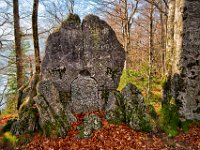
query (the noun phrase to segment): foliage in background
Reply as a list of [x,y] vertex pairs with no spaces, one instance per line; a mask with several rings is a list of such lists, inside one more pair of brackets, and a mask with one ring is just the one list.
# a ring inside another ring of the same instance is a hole
[[[132,70],[123,70],[122,76],[121,76],[119,85],[117,90],[121,91],[126,85],[127,83],[131,83],[137,86],[140,91],[142,91],[143,94],[146,99],[146,95],[148,80],[148,64],[145,64],[141,69],[136,71]],[[150,97],[150,103],[154,104],[155,103],[161,102],[161,88],[162,90],[161,83],[161,78],[160,76],[155,74],[152,79],[152,89]]]
[[[17,90],[16,73],[16,68],[15,61],[17,60],[13,59],[9,59],[8,64],[9,68],[8,69],[9,75],[7,79],[7,89],[5,95],[5,106],[2,112],[4,114],[15,114],[17,113],[16,106],[17,102],[16,98]],[[26,82],[27,82],[30,76],[29,69],[29,61],[26,56],[27,55],[24,55],[24,63],[26,74]],[[24,54],[30,53],[29,52],[31,47],[29,41],[23,41],[22,45]],[[15,58],[15,51],[13,48],[9,56],[11,58]]]

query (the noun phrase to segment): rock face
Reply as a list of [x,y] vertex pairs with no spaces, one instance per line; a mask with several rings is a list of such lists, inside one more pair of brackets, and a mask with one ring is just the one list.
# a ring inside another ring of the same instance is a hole
[[[47,135],[57,135],[63,137],[65,136],[72,122],[76,121],[76,117],[72,113],[78,113],[102,110],[104,103],[101,97],[102,90],[117,89],[124,64],[125,58],[125,52],[121,45],[118,41],[114,32],[108,24],[97,17],[98,16],[89,15],[85,17],[82,23],[81,22],[79,16],[70,14],[67,20],[63,22],[58,31],[50,35],[48,39],[44,58],[42,62],[42,71],[41,76],[38,75],[31,81],[29,86],[21,90],[18,100],[24,104],[20,107],[20,119],[14,123],[12,130],[15,134],[34,131],[40,128]],[[84,132],[88,129],[91,131],[97,128],[100,121],[99,118],[92,117],[92,122],[90,118],[88,124],[92,123],[93,125],[89,128],[84,128]],[[96,126],[97,121],[98,125]]]
[[124,97],[125,103],[126,121],[131,128],[137,130],[151,131],[152,129],[151,124],[150,126],[150,122],[151,116],[147,112],[142,93],[138,90],[136,86],[132,84],[127,84],[125,88],[122,89],[122,94]]
[[71,85],[71,101],[72,111],[77,113],[101,110],[103,106],[103,102],[102,101],[99,97],[98,89],[98,85],[96,81],[92,78],[86,74],[82,74],[84,73],[80,74],[79,74],[77,79],[74,80]]
[[154,119],[151,115],[154,110],[152,109],[153,107],[145,105],[143,96],[142,95],[135,85],[129,83],[122,89],[122,93],[116,92],[110,92],[106,108],[106,117],[110,122],[117,123],[121,123],[123,122],[129,125],[132,129],[142,131],[152,131],[154,128]]
[[111,91],[110,93],[109,91],[109,94],[105,109],[106,116],[107,120],[111,122],[112,123],[117,123],[117,124],[119,123],[126,122],[125,109],[125,104],[124,99],[120,92],[115,91]]
[[124,50],[121,45],[118,41],[114,32],[108,24],[97,17],[93,15],[89,15],[84,18],[81,24],[80,19],[77,15],[70,14],[67,20],[63,22],[62,26],[57,32],[50,35],[48,39],[44,58],[42,64],[42,72],[43,76],[47,79],[51,79],[56,85],[60,91],[70,92],[71,83],[77,78],[80,71],[83,70],[88,70],[93,78],[97,81],[98,85],[98,89],[100,90],[106,87],[108,89],[117,89],[119,81],[124,65],[125,58],[125,54]]
[[172,86],[171,88],[173,97],[179,105],[179,109],[181,117],[185,119],[196,119],[200,120],[200,48],[200,25],[199,27],[200,19],[199,20],[200,12],[200,0],[176,0],[174,1],[170,1],[169,6],[169,14],[170,12],[168,23],[170,26],[168,33],[170,33],[168,36],[167,50],[172,55],[168,57],[172,59],[169,62],[169,66],[172,66],[171,73],[172,71]]
[[62,137],[66,136],[67,131],[69,128],[71,123],[75,121],[76,121],[76,119],[71,112],[65,109],[61,101],[61,97],[59,92],[52,82],[49,80],[42,80],[38,85],[38,96],[34,97],[34,100],[39,113],[39,124],[40,126],[43,130],[46,135],[52,135],[52,133]]
[[96,130],[100,129],[102,126],[101,118],[98,116],[94,114],[90,114],[92,115],[85,116],[83,119],[83,123],[77,127],[79,131],[78,137],[81,138],[86,138],[91,137],[93,131]]

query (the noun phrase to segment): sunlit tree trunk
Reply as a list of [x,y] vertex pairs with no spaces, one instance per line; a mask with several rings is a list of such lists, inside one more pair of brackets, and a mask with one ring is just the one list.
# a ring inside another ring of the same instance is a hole
[[23,60],[23,50],[21,44],[21,39],[20,26],[19,9],[19,5],[18,0],[13,0],[13,8],[14,24],[14,30],[15,44],[16,60],[16,67],[17,71],[16,69],[17,83],[17,89],[19,89],[24,84],[25,78],[25,74]]
[[[165,63],[166,49],[165,43],[166,43],[165,27],[165,22],[166,24],[165,20],[164,15],[162,11],[159,11],[160,15],[160,19],[161,31],[161,46],[162,50],[161,57],[162,73],[162,76],[166,75],[165,74]],[[165,11],[163,9],[163,5],[161,2],[160,6],[161,10]]]
[[32,29],[33,35],[34,51],[34,57],[35,67],[35,71],[36,73],[40,73],[40,62],[41,64],[40,55],[39,44],[38,29],[38,12],[39,0],[34,0],[33,8],[32,17]]
[[153,41],[153,3],[150,3],[150,9],[149,22],[150,20],[149,27],[149,67],[148,76],[148,80],[147,95],[147,102],[149,102],[149,100],[151,92],[151,85],[152,79],[153,63],[154,52]]
[[124,49],[126,53],[126,56],[125,69],[130,69],[131,64],[129,56],[130,47],[131,31],[132,20],[137,10],[138,6],[139,0],[136,0],[136,2],[135,6],[131,11],[130,15],[128,15],[129,12],[128,8],[128,4],[127,0],[124,0],[123,2],[123,6],[124,10],[122,19],[123,19],[122,24],[122,28],[123,34],[122,32],[123,38],[123,43]]
[[167,38],[166,43],[167,41],[166,48],[166,57],[165,61],[167,72],[167,76],[170,76],[172,73],[172,66],[174,46],[174,26],[175,10],[175,0],[170,0],[168,5],[169,7],[168,13],[167,28]]

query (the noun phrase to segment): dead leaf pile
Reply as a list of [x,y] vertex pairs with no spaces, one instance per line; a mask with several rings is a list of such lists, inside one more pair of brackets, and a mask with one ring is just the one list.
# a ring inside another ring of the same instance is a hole
[[[72,124],[67,136],[64,139],[60,138],[50,137],[46,137],[42,135],[38,135],[40,134],[36,132],[31,140],[31,136],[27,136],[21,135],[25,137],[27,141],[31,141],[29,144],[19,145],[17,149],[38,150],[42,149],[45,150],[97,150],[95,149],[102,150],[135,150],[133,149],[140,150],[168,150],[172,149],[179,150],[196,150],[200,149],[200,125],[193,125],[187,133],[182,132],[178,135],[172,139],[169,139],[167,133],[157,133],[159,134],[137,132],[131,129],[125,124],[120,125],[116,125],[110,124],[107,121],[104,117],[104,113],[100,112],[92,112],[99,116],[102,120],[103,127],[100,129],[94,132],[92,137],[84,139],[78,139],[78,133],[77,126],[79,126],[83,121],[84,116],[91,114],[91,113],[80,114],[76,115],[78,121]],[[12,116],[5,116],[0,118],[0,125],[5,124]]]
[[97,149],[102,150],[113,150],[111,149],[120,150],[129,150],[133,149],[142,150],[148,150],[152,149],[157,150],[179,149],[192,150],[200,149],[200,126],[195,126],[190,129],[188,133],[181,133],[173,139],[168,139],[166,133],[161,133],[158,135],[146,133],[138,132],[131,129],[125,124],[117,125],[109,124],[104,117],[104,113],[96,112],[94,113],[102,118],[103,128],[98,130],[94,132],[92,137],[84,139],[80,139],[76,136],[78,135],[77,126],[81,124],[84,116],[90,113],[76,115],[78,121],[72,125],[70,130],[69,130],[68,134],[65,139],[59,138],[48,138],[44,136],[40,136],[37,134],[34,135],[32,142],[26,145],[26,149],[30,150],[34,149],[55,150],[93,150]]

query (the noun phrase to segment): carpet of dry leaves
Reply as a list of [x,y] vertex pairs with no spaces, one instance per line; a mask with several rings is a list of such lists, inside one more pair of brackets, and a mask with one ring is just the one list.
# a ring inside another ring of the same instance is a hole
[[26,145],[19,145],[18,149],[24,148],[28,150],[59,150],[136,150],[168,150],[172,149],[179,150],[196,150],[200,149],[200,126],[198,125],[192,126],[188,132],[186,133],[181,132],[181,133],[172,139],[168,138],[167,134],[161,132],[156,134],[150,133],[144,133],[135,131],[131,129],[126,125],[117,125],[109,124],[104,117],[104,113],[94,112],[102,118],[103,128],[95,131],[92,137],[85,139],[79,139],[77,136],[78,131],[76,129],[78,125],[82,122],[84,116],[89,114],[82,114],[76,115],[78,121],[72,125],[68,134],[64,139],[60,138],[48,137],[43,136],[36,133],[30,143]]

